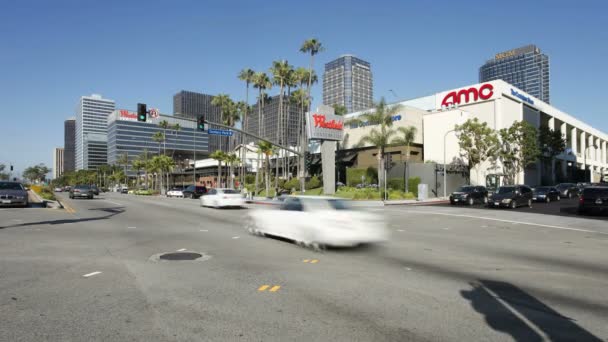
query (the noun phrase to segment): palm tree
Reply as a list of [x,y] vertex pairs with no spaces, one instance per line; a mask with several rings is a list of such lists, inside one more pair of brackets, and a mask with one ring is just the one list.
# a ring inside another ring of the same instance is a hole
[[[153,162],[153,158],[151,159],[146,159],[144,167],[144,169],[146,173],[146,184],[148,181],[149,174],[155,175],[158,171],[157,165]],[[156,189],[157,183],[157,177],[152,177],[152,184],[153,185],[148,188]]]
[[[239,73],[238,78],[246,83],[246,96],[244,112],[241,107],[242,124],[243,123],[242,127],[243,131],[248,130],[248,123],[249,101],[249,89],[254,80],[255,75],[255,71],[249,68],[245,68]],[[242,149],[241,159],[243,162],[241,169],[240,176],[240,183],[243,184],[245,175],[245,167],[244,162],[246,158],[246,150],[241,147]],[[245,145],[245,136],[241,134],[241,145]]]
[[159,132],[154,133],[151,139],[159,144],[158,149],[158,153],[160,156],[161,144],[161,143],[165,141],[165,135],[163,132],[157,131]]
[[268,142],[263,141],[259,141],[257,145],[258,145],[258,151],[263,154],[265,155],[266,165],[265,164],[266,172],[266,181],[265,179],[266,187],[266,196],[269,196],[270,176],[270,156],[274,154],[275,150],[274,146]]
[[216,187],[219,188],[221,187],[222,175],[222,163],[226,158],[226,153],[221,150],[216,150],[210,155],[210,159],[211,158],[218,161],[218,179]]
[[[232,126],[234,118],[234,103],[228,94],[221,93],[213,97],[211,104],[215,106],[220,108],[221,116],[222,123],[226,125]],[[220,150],[221,148],[221,136],[220,139]]]
[[388,106],[383,98],[379,101],[373,110],[364,113],[355,118],[348,120],[345,124],[360,124],[364,122],[367,122],[372,125],[379,125],[381,129],[372,128],[368,135],[362,137],[357,145],[360,146],[366,145],[376,146],[378,149],[377,159],[378,157],[378,176],[380,189],[383,189],[385,179],[384,178],[384,155],[385,149],[390,143],[392,136],[396,134],[396,131],[390,128],[392,125],[393,121],[392,117],[398,113],[402,107],[401,105]]
[[[244,134],[241,134],[240,144],[241,146],[241,156],[240,160],[242,161],[241,166],[239,170],[239,180],[242,185],[245,181],[244,177],[245,173],[245,165],[244,161],[246,157],[246,151],[244,147]],[[249,107],[248,102],[240,101],[236,103],[237,114],[241,119],[242,124],[243,122],[243,130],[245,130],[245,122],[247,114]]]
[[231,188],[234,188],[234,178],[232,177],[234,169],[234,165],[240,162],[240,160],[236,154],[234,153],[229,153],[227,154],[226,154],[224,159],[225,163],[229,166],[229,176],[230,178]]
[[[417,128],[413,126],[407,127],[401,127],[397,128],[397,133],[400,133],[401,135],[393,140],[392,143],[398,145],[406,145],[406,168],[409,168],[410,149],[411,145],[415,139],[416,136]],[[409,187],[408,176],[405,180],[405,193],[409,192]]]
[[166,154],[166,132],[170,125],[168,121],[167,120],[163,120],[158,124],[163,130],[163,137],[164,135],[163,144],[163,153]]
[[[274,61],[270,71],[273,75],[273,83],[279,86],[279,103],[277,117],[276,143],[284,143],[284,135],[282,134],[285,126],[283,110],[283,106],[284,88],[289,81],[290,75],[293,69],[285,59],[281,61]],[[275,174],[275,189],[278,185],[279,163],[277,159]]]
[[160,172],[160,190],[162,195],[166,193],[165,189],[163,185],[163,176],[165,172],[170,172],[176,163],[170,157],[163,155],[153,157],[151,161],[152,167],[155,171]]
[[[266,131],[262,132],[262,108],[264,107],[265,99],[265,90],[269,89],[273,86],[269,78],[265,73],[261,72],[257,72],[253,78],[253,86],[258,89],[259,94],[258,99],[258,129],[257,136],[264,136]],[[255,187],[256,195],[258,191],[259,177],[259,166],[261,163],[260,159],[260,155],[258,152],[258,160],[257,164],[258,172],[256,172]]]
[[[127,151],[119,156],[116,162],[119,166],[123,166],[124,170],[125,177],[127,177],[127,169],[129,162],[128,155]],[[128,184],[128,179],[125,178],[126,184]]]

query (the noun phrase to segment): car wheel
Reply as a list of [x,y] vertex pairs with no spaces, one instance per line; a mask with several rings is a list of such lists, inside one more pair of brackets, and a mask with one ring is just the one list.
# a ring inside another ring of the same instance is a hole
[[467,203],[470,207],[471,206],[474,204],[474,201],[472,197],[468,199]]
[[515,200],[512,200],[510,206],[511,209],[513,209],[517,208],[517,205]]
[[532,201],[530,198],[528,201],[528,207],[531,208],[532,208]]
[[545,201],[547,202],[545,203],[550,203],[550,201],[551,201],[549,196],[547,196]]

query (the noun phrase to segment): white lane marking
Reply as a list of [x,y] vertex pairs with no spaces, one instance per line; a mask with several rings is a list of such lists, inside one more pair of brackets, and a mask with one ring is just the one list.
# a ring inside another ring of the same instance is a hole
[[231,238],[233,239],[239,239],[239,236],[235,236],[233,237]]
[[12,221],[18,222],[22,222],[24,220],[20,219],[12,219]]
[[201,229],[200,232],[207,232],[209,231],[205,229]]
[[431,214],[448,216],[468,218],[481,219],[508,223],[517,224],[536,226],[547,228],[575,231],[608,235],[608,233],[584,229],[575,228],[558,226],[541,224],[529,222],[517,221],[487,217],[467,215],[444,213],[429,211],[407,210],[407,212],[415,213],[420,214]]
[[125,205],[124,204],[116,202],[110,201],[111,200],[106,200],[106,202],[116,205],[123,206],[121,205]]
[[127,227],[127,229],[135,229],[137,228],[133,226],[131,227]]
[[398,232],[402,232],[405,230],[401,229],[397,229]]
[[405,270],[409,271],[413,270],[411,268],[407,267],[405,267]]
[[523,314],[520,313],[508,303],[501,298],[501,297],[491,290],[482,284],[479,284],[485,291],[501,304],[508,310],[525,324],[542,338],[542,341],[551,341],[552,339],[537,326],[532,322],[526,318]]
[[188,250],[186,248],[182,248],[182,249],[177,250],[177,252],[182,252]]
[[441,229],[445,230],[450,230],[450,228],[448,227],[446,227]]
[[83,275],[83,277],[88,277],[86,278],[99,274],[100,274],[103,272],[97,271],[95,272],[94,272],[87,274]]

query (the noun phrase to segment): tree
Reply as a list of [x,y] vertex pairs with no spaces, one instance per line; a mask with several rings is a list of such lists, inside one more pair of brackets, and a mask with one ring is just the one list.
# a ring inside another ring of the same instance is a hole
[[159,144],[158,150],[158,154],[160,155],[161,145],[165,140],[165,135],[163,132],[157,131],[159,132],[154,133],[151,139]]
[[[320,52],[324,51],[324,48],[319,40],[315,38],[312,38],[305,41],[300,48],[300,52],[310,54],[310,59],[308,79],[307,90],[307,95],[308,103],[312,103],[311,99],[310,92],[313,81],[313,74],[314,56]],[[306,124],[302,121],[302,128],[300,134],[300,139],[301,153],[304,153],[305,149],[307,149],[307,141],[304,126]],[[300,177],[300,185],[303,192],[305,189],[305,177]],[[303,164],[305,160],[301,159],[300,164],[301,169],[304,169]]]
[[[455,130],[459,140],[460,156],[467,160],[467,165],[470,177],[471,170],[490,158],[496,154],[498,140],[495,131],[488,126],[486,122],[480,122],[477,118],[467,120],[463,125],[456,125]],[[479,168],[477,168],[477,181],[479,181]]]
[[555,169],[553,162],[556,156],[562,153],[566,150],[566,142],[561,131],[556,131],[542,125],[538,131],[538,135],[540,152],[540,158],[543,163],[551,165],[551,183],[556,184]]
[[163,141],[162,139],[163,145],[163,153],[166,154],[166,136],[167,138],[166,132],[170,125],[168,121],[166,120],[161,120],[158,125],[163,129]]
[[345,106],[338,104],[337,104],[333,106],[334,110],[334,113],[337,115],[342,116],[346,114],[347,114],[347,109]]
[[258,151],[262,154],[265,155],[265,160],[266,178],[265,182],[266,188],[266,196],[269,196],[270,187],[270,156],[272,156],[275,152],[275,147],[271,144],[269,142],[261,141],[257,143],[258,147]]
[[151,168],[156,172],[160,172],[160,190],[162,194],[166,193],[165,189],[163,185],[163,175],[167,172],[171,171],[175,164],[172,158],[164,155],[159,155],[161,156],[156,156],[151,159]]
[[538,134],[537,129],[526,121],[515,121],[510,127],[501,129],[498,133],[500,140],[497,156],[502,163],[507,182],[514,184],[517,180],[517,175],[530,165],[537,161],[540,155],[541,151],[538,145]]
[[234,178],[232,177],[234,169],[234,165],[239,163],[241,161],[235,153],[229,153],[224,156],[224,161],[229,167],[229,173],[231,188],[234,188]]
[[[265,90],[271,88],[272,84],[269,78],[264,72],[259,72],[254,75],[253,82],[254,88],[257,88],[259,93],[258,100],[258,130],[257,135],[260,136],[265,135],[265,131],[262,133],[262,110],[264,106],[265,101]],[[257,195],[258,190],[259,178],[259,166],[261,163],[260,159],[260,155],[258,152],[258,159],[257,163],[258,167],[258,172],[256,172],[255,187],[255,191]]]
[[32,166],[29,167],[24,170],[23,175],[24,178],[28,179],[33,182],[40,182],[44,180],[46,176],[51,170],[51,169],[47,167],[42,163],[40,163],[40,164]]
[[4,172],[6,165],[4,164],[0,164],[0,180],[9,180],[9,173]]
[[226,153],[221,150],[216,150],[210,155],[210,159],[211,158],[218,161],[218,178],[216,187],[220,188],[222,183],[222,163],[226,158]]
[[372,128],[368,135],[362,137],[356,146],[362,146],[367,144],[378,148],[378,152],[377,156],[378,162],[378,176],[380,189],[383,189],[385,180],[384,175],[384,156],[385,148],[390,144],[391,138],[396,132],[390,128],[393,123],[392,117],[398,113],[402,109],[401,105],[388,106],[383,98],[381,98],[380,102],[376,103],[375,108],[371,111],[366,112],[353,119],[348,120],[345,124],[356,124],[358,125],[366,122],[372,125],[379,125],[381,129]]
[[[285,59],[281,61],[274,61],[270,71],[273,75],[273,83],[279,86],[279,103],[277,117],[277,127],[275,139],[278,144],[284,143],[284,137],[282,134],[285,126],[283,110],[283,100],[285,87],[288,82],[293,69]],[[275,189],[278,185],[279,163],[277,159],[275,175]]]
[[[397,128],[397,133],[401,135],[393,140],[393,144],[400,145],[406,145],[406,161],[408,169],[409,165],[410,151],[411,145],[415,139],[417,131],[417,128],[413,126],[407,127],[401,127]],[[405,193],[409,192],[409,187],[408,176],[406,176],[405,181]]]
[[[241,70],[238,76],[239,80],[244,81],[246,85],[246,91],[245,108],[240,108],[242,119],[242,126],[243,130],[248,130],[249,97],[249,89],[254,80],[255,75],[255,71],[249,68]],[[241,169],[241,184],[244,184],[245,166],[243,162]],[[242,148],[241,160],[245,161],[246,157],[246,150]],[[241,145],[245,145],[245,136],[241,133]]]
[[[125,176],[126,178],[127,172],[127,168],[129,164],[129,160],[127,152],[120,154],[118,158],[117,159],[116,164],[123,167]],[[125,184],[128,184],[128,181],[125,177]]]

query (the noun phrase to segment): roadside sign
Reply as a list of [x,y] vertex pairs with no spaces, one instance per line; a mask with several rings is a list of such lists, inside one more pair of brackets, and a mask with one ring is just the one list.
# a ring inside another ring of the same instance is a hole
[[148,112],[149,116],[153,119],[158,118],[159,116],[159,110],[155,108],[150,108]]
[[214,135],[229,136],[233,136],[234,132],[230,130],[211,129],[208,129],[208,134]]

